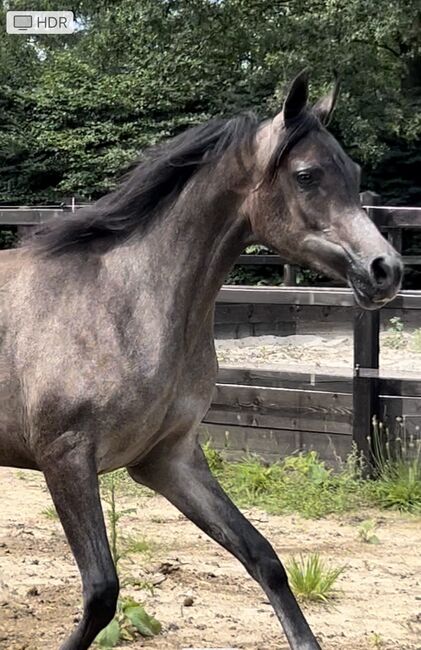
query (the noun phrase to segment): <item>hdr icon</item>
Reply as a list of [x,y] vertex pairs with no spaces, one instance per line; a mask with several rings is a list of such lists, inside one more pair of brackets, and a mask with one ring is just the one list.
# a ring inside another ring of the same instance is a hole
[[70,34],[75,31],[74,20],[74,16],[72,11],[8,11],[6,21],[7,33],[12,34]]

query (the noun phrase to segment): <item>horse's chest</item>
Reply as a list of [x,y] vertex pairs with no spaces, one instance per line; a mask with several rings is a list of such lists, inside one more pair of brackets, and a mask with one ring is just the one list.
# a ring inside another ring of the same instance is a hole
[[170,430],[178,429],[180,431],[184,429],[187,432],[201,420],[209,408],[214,388],[216,375],[216,363],[213,357],[206,364],[195,371],[187,366],[185,371],[177,383],[177,390],[172,401],[167,414],[164,425]]
[[159,442],[168,437],[187,434],[197,426],[209,408],[216,378],[216,360],[212,349],[208,354],[201,353],[199,358],[184,360],[181,371],[166,374],[158,381],[149,386],[146,396],[144,384],[139,393],[139,398],[134,412],[124,409],[124,420],[129,423],[127,430],[122,437],[119,427],[117,439],[114,435],[102,440],[99,455],[101,469],[107,469],[140,461]]

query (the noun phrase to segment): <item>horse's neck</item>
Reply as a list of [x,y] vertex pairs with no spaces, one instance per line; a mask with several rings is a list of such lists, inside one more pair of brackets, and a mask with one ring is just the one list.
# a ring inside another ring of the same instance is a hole
[[213,313],[213,306],[218,292],[229,270],[244,247],[249,236],[247,224],[239,210],[245,194],[222,189],[213,191],[210,187],[200,186],[186,191],[168,213],[157,219],[146,235],[136,235],[128,245],[116,250],[111,256],[115,273],[124,281],[124,290],[136,300],[137,295],[141,301],[151,300],[161,312],[163,321],[183,329],[184,337],[195,336],[198,329],[209,323]]

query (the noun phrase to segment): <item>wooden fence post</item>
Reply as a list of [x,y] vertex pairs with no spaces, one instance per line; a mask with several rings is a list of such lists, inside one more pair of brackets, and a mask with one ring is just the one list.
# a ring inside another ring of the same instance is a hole
[[288,264],[284,264],[283,269],[283,285],[288,287],[291,286],[296,286],[297,267],[293,265]]
[[[367,462],[370,462],[370,451],[368,437],[372,432],[372,421],[374,416],[379,417],[379,392],[378,387],[380,316],[379,310],[369,311],[356,307],[354,315],[354,366],[353,389],[353,440],[356,444],[359,451],[363,453]],[[371,192],[367,192],[361,195],[361,201],[363,205],[374,205],[380,201],[380,197]],[[369,216],[373,218],[372,210],[368,209]]]
[[354,316],[354,366],[353,389],[353,440],[356,444],[359,451],[363,452],[367,462],[370,457],[369,443],[367,437],[372,433],[372,422],[373,416],[379,417],[378,371],[379,367],[379,311],[366,311],[357,307]]

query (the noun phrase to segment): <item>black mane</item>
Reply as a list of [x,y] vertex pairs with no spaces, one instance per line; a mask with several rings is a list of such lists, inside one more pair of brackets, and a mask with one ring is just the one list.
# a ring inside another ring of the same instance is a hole
[[[109,246],[119,240],[128,238],[135,230],[144,229],[152,222],[159,206],[176,198],[188,182],[203,164],[216,161],[230,149],[240,154],[245,149],[250,150],[260,122],[252,112],[229,119],[213,119],[204,124],[191,128],[170,140],[147,150],[143,155],[141,161],[115,191],[103,197],[90,206],[80,209],[42,227],[26,245],[39,254],[51,255],[80,250],[90,243],[99,242]],[[303,135],[316,125],[318,119],[311,113],[305,113],[292,128],[287,128],[285,136],[278,145],[269,163],[267,172],[272,179],[281,159]]]

